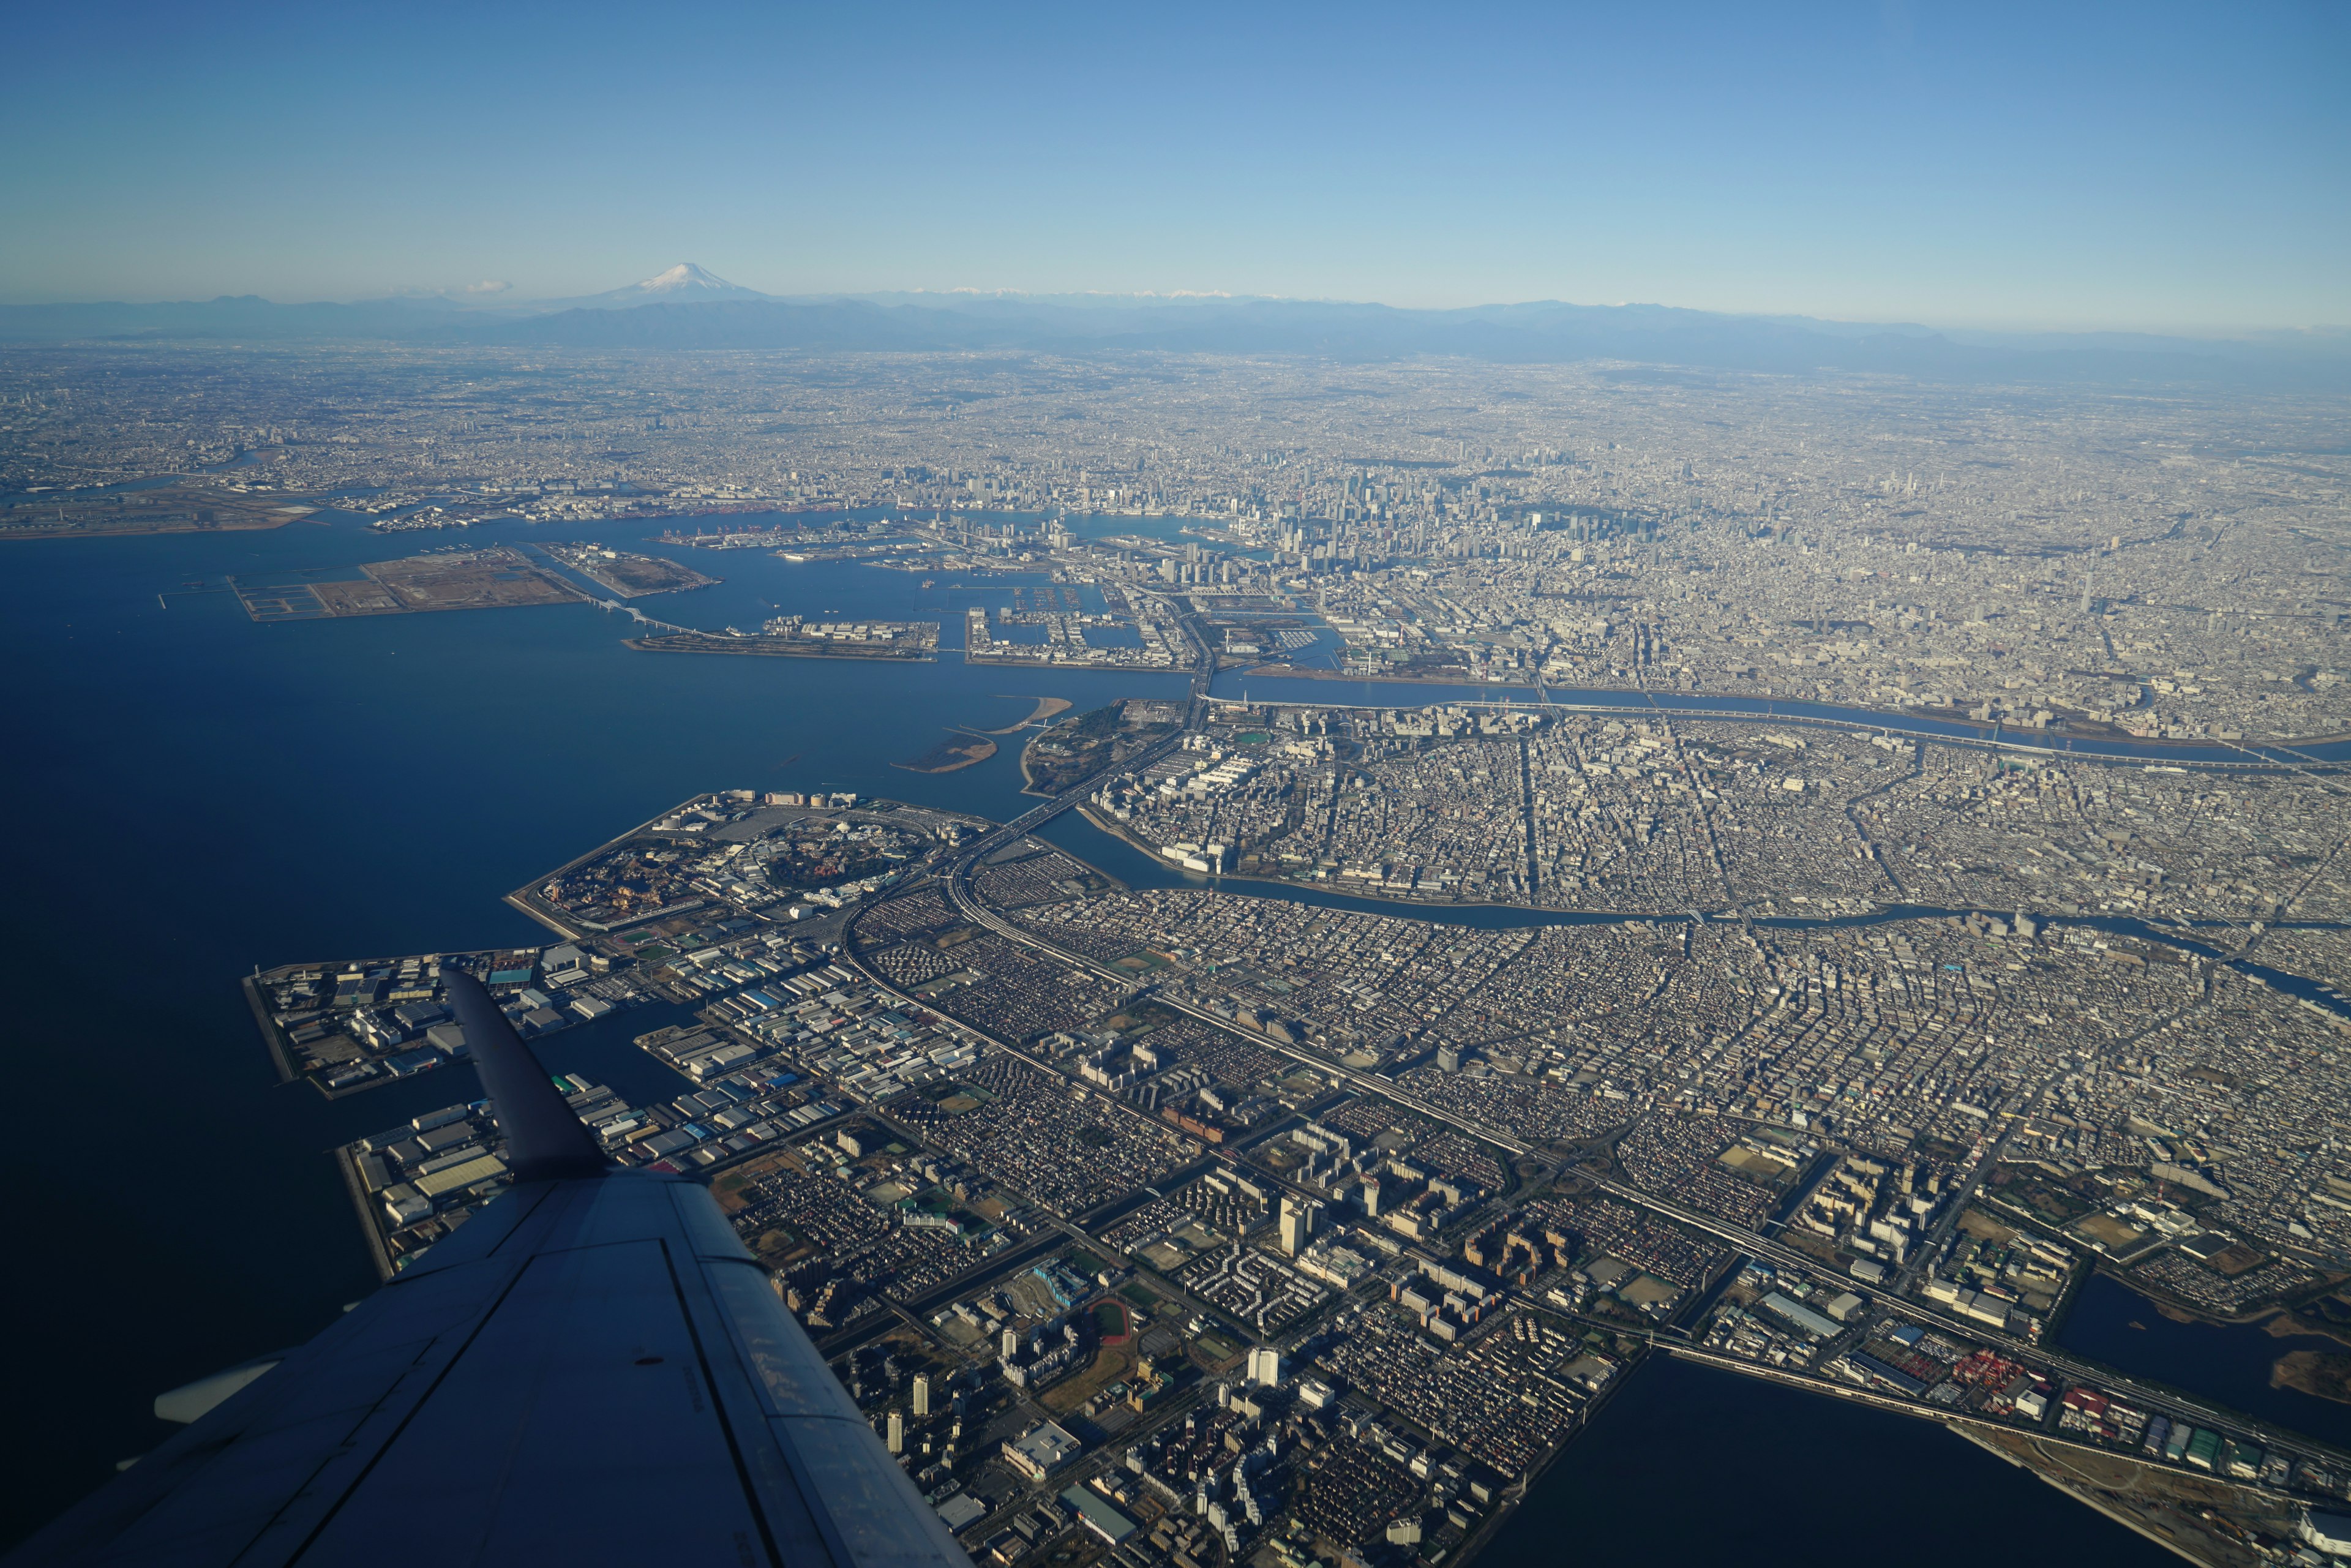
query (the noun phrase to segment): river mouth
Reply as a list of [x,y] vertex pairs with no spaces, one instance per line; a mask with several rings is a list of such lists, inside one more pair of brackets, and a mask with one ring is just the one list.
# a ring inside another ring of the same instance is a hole
[[2336,1394],[2320,1394],[2313,1384],[2351,1392],[2344,1375],[2351,1369],[2351,1328],[2314,1334],[2276,1332],[2274,1316],[2256,1323],[2221,1324],[2168,1311],[2112,1276],[2100,1271],[2084,1281],[2056,1335],[2059,1348],[2147,1383],[2163,1385],[2332,1444],[2351,1447],[2351,1404]]

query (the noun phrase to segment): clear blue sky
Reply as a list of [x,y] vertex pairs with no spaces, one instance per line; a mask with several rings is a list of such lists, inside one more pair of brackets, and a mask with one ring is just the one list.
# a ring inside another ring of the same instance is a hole
[[21,7],[5,33],[15,64],[0,110],[0,298],[352,298],[502,281],[517,298],[595,292],[687,259],[768,292],[930,288],[1211,290],[1437,305],[1558,298],[1952,324],[2218,328],[2351,323],[2351,7],[2341,4],[1630,5],[1255,6],[782,5],[93,5]]

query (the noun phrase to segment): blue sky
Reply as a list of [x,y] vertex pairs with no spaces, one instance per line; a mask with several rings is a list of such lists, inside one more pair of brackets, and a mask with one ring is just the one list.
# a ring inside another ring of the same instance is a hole
[[353,298],[501,281],[517,299],[600,291],[685,259],[769,292],[935,288],[1225,291],[1438,306],[1543,298],[1971,325],[2220,329],[2351,321],[2351,7],[2329,4],[1293,6],[450,6],[96,5],[19,9],[6,34],[18,66],[0,106],[0,298]]

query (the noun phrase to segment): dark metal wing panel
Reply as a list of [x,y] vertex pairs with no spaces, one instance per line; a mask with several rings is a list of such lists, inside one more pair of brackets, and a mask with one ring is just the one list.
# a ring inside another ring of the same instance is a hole
[[484,1279],[453,1275],[414,1291],[385,1293],[347,1316],[24,1545],[18,1554],[29,1562],[222,1563],[240,1561],[276,1519],[301,1512],[308,1500],[337,1485],[336,1473],[390,1437],[400,1411],[423,1396],[434,1369],[449,1358],[450,1343],[487,1305]]
[[574,1562],[756,1562],[761,1529],[731,1454],[663,1241],[658,1237],[535,1254],[464,1351],[458,1376],[418,1410],[300,1555],[323,1563],[382,1559],[434,1563],[453,1540],[469,1543],[468,1560],[499,1563],[557,1560]]
[[968,1568],[966,1557],[866,1423],[700,1186],[635,1172],[514,1187],[355,1311],[26,1544],[11,1562],[222,1564],[674,1561],[766,1562],[793,1568]]

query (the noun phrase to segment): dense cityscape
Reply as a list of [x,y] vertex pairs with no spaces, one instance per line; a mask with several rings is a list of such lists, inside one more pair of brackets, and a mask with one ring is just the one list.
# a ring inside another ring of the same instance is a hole
[[[16,353],[0,371],[0,533],[250,526],[225,508],[275,497],[359,507],[386,525],[443,527],[505,514],[556,523],[654,513],[880,508],[914,515],[1088,513],[1181,518],[1191,542],[1176,555],[1097,548],[1100,571],[1301,594],[1344,640],[1343,670],[1374,675],[1787,696],[1968,715],[2027,727],[2261,741],[2337,735],[2351,726],[2340,462],[2306,455],[2326,444],[2327,410],[2282,396],[2013,392],[1741,375],[1629,376],[1585,367],[1308,366],[1262,361],[1067,361],[1032,353],[899,359],[524,357],[492,350],[291,350],[237,357],[132,347]],[[135,517],[141,498],[90,488],[180,473],[174,512]],[[978,523],[982,555],[1042,559],[1043,531],[1019,538]]]
[[[2351,1466],[2326,1446],[2082,1364],[2047,1343],[2048,1321],[2093,1269],[2111,1269],[2170,1310],[2235,1319],[2274,1307],[2335,1324],[2351,1191],[2333,1156],[2346,1017],[2161,941],[1979,915],[1836,927],[1698,919],[1474,930],[1207,889],[1130,892],[1034,837],[1015,836],[956,870],[987,824],[892,802],[740,789],[692,800],[517,894],[564,940],[538,951],[300,965],[254,982],[266,1030],[329,1091],[463,1051],[431,998],[439,966],[477,969],[527,1033],[560,1030],[647,990],[696,1008],[696,1025],[641,1035],[638,1045],[698,1086],[669,1103],[633,1108],[596,1084],[559,1081],[617,1161],[705,1176],[863,1408],[975,1554],[1014,1563],[1076,1531],[1124,1563],[1427,1553],[1475,1542],[1646,1355],[1689,1357],[1946,1420],[2029,1463],[2093,1469],[2104,1504],[2216,1561],[2238,1561],[2303,1507],[2351,1496]],[[386,1271],[464,1222],[503,1182],[496,1125],[464,1103],[353,1144],[342,1165]]]
[[[384,550],[357,571],[228,580],[255,622],[569,604],[626,613],[631,650],[1190,675],[1190,699],[1043,700],[1022,724],[956,735],[902,768],[951,774],[1015,746],[1035,810],[1019,821],[806,785],[703,793],[513,890],[543,946],[374,956],[297,954],[245,983],[279,1073],[340,1101],[430,1075],[450,1100],[337,1151],[378,1270],[396,1279],[513,1180],[493,1106],[471,1093],[446,975],[478,977],[527,1040],[659,1008],[633,1041],[678,1090],[643,1103],[576,1071],[555,1082],[612,1163],[703,1181],[874,1431],[977,1562],[1192,1568],[1454,1563],[1486,1545],[1645,1362],[1667,1356],[1944,1424],[2199,1563],[2315,1561],[2351,1496],[2351,1455],[2293,1427],[2071,1354],[2053,1331],[2093,1279],[2118,1280],[2164,1313],[2351,1344],[2351,936],[2339,735],[2351,727],[2341,461],[2314,459],[2305,404],[2026,394],[1564,369],[1215,361],[643,359],[331,350],[240,356],[131,347],[7,358],[5,530],[17,538],[365,525]],[[717,627],[695,604],[750,558],[1000,591],[935,620],[797,611]],[[2294,1349],[2276,1385],[2340,1400],[2351,1355]],[[1092,825],[1102,864],[1039,834],[1051,820]]]

